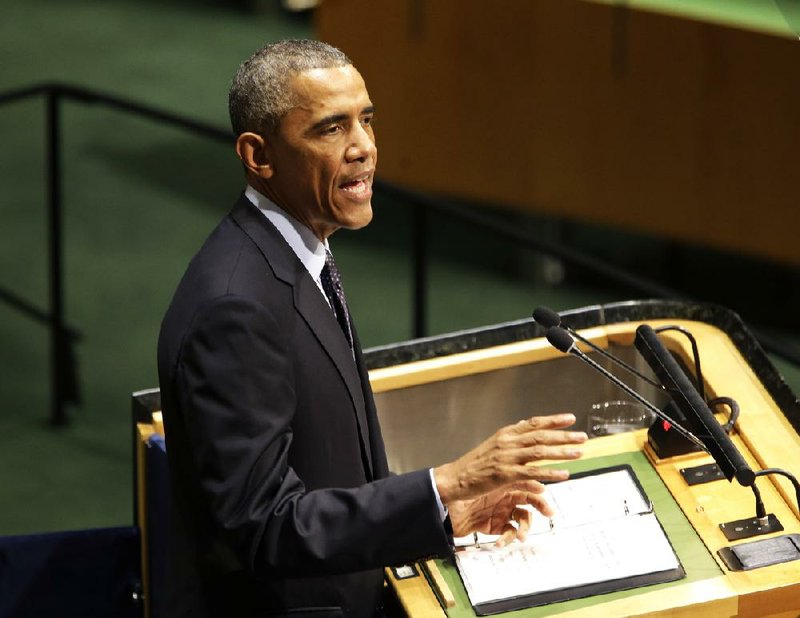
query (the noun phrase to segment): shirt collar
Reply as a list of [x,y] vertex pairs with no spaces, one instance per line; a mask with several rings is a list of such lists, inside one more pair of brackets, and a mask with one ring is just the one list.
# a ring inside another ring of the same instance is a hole
[[318,283],[325,263],[328,246],[327,242],[320,241],[309,228],[305,226],[251,186],[248,185],[245,191],[245,197],[258,208],[277,229],[314,280]]

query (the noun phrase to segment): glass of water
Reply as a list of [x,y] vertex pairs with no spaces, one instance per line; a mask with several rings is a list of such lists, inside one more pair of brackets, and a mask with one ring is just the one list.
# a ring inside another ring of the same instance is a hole
[[593,404],[588,416],[587,433],[589,437],[597,437],[620,433],[649,427],[655,419],[655,415],[640,403],[622,400],[612,400]]

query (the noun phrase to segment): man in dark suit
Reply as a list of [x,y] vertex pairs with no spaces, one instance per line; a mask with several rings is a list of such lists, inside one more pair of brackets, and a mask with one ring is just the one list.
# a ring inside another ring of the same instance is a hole
[[159,344],[159,371],[171,480],[171,536],[167,616],[371,616],[380,604],[382,566],[449,552],[452,531],[462,535],[474,530],[505,534],[504,541],[524,534],[530,512],[515,505],[530,504],[547,514],[539,481],[563,479],[567,473],[525,465],[541,458],[574,459],[586,434],[561,430],[575,421],[572,415],[536,417],[505,428],[458,460],[433,469],[390,477],[375,408],[356,333],[327,242],[337,228],[361,228],[371,221],[371,188],[377,157],[372,125],[373,107],[361,77],[343,52],[316,41],[286,41],[263,48],[242,65],[230,89],[230,108],[237,153],[245,168],[248,188],[190,263],[163,322]]

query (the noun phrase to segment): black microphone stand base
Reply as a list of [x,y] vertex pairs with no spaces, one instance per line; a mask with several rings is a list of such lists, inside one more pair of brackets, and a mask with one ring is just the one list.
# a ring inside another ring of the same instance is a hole
[[719,527],[729,542],[782,531],[785,529],[774,514],[770,513],[764,518],[753,517],[719,524]]
[[665,421],[657,419],[651,426],[648,431],[648,442],[657,456],[662,459],[678,456],[700,451],[700,447],[681,435],[675,430]]

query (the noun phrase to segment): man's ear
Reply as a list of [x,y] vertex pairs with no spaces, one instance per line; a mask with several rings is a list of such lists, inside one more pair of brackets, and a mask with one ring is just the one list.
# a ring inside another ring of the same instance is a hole
[[267,141],[261,136],[255,133],[249,132],[244,132],[239,135],[236,140],[235,147],[237,153],[245,168],[251,173],[259,177],[266,179],[270,178],[274,173]]

